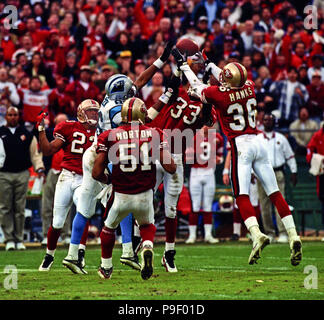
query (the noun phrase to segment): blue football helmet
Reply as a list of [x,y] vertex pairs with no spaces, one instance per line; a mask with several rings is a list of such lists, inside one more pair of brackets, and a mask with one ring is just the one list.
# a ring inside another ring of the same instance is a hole
[[132,80],[128,77],[122,74],[117,74],[112,76],[107,80],[107,81],[105,85],[105,90],[106,94],[110,100],[120,101],[123,102],[127,99],[132,97],[135,96],[136,92],[136,88]]

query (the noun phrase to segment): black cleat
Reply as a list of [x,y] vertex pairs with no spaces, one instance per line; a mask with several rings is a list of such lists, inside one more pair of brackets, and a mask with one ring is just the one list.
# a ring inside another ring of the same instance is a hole
[[230,240],[231,241],[239,241],[239,237],[240,239],[239,235],[234,233],[234,234],[231,235]]
[[107,269],[100,266],[98,270],[98,275],[103,279],[110,279],[113,271],[113,267]]
[[38,270],[41,271],[46,271],[46,272],[50,271],[50,269],[53,263],[54,259],[54,257],[52,255],[48,254],[46,254]]
[[88,273],[82,266],[80,261],[78,260],[67,259],[67,258],[68,257],[64,258],[62,262],[63,266],[64,266],[71,270],[73,273],[78,274],[88,274]]
[[132,257],[120,257],[120,263],[121,263],[125,265],[129,266],[134,269],[137,270],[141,270],[141,263],[140,265],[139,260],[137,254],[136,254]]
[[165,268],[167,272],[169,272],[173,273],[178,272],[177,268],[174,262],[174,257],[176,253],[176,250],[167,250],[169,251],[164,251],[164,253],[161,262],[162,264]]
[[83,249],[79,249],[78,252],[78,260],[80,263],[83,269],[85,266],[85,250]]
[[152,276],[153,272],[153,259],[154,255],[152,247],[148,246],[146,247],[144,247],[141,253],[142,261],[142,263],[141,276],[143,280],[147,280],[148,279]]

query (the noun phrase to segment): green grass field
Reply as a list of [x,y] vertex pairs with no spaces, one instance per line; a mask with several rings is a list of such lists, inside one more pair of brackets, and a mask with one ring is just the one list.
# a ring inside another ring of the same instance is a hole
[[[38,267],[43,257],[45,251],[40,249],[29,249],[25,251],[0,252],[0,300],[38,299],[47,300],[112,299],[142,299],[146,300],[163,299],[219,300],[223,299],[256,300],[260,299],[273,300],[289,299],[315,300],[324,299],[324,244],[319,242],[304,242],[303,251],[304,255],[302,263],[296,267],[290,266],[288,245],[278,244],[272,244],[265,249],[258,265],[251,266],[246,263],[251,249],[251,243],[233,243],[228,242],[215,245],[199,244],[190,246],[182,244],[177,245],[176,262],[179,272],[174,274],[166,273],[160,262],[163,251],[163,246],[158,244],[155,248],[155,267],[153,277],[147,281],[143,281],[138,272],[120,264],[119,259],[121,251],[120,246],[116,247],[113,254],[114,270],[111,280],[101,280],[97,274],[97,269],[100,259],[100,250],[99,246],[88,247],[86,254],[86,269],[89,275],[75,275],[63,267],[61,263],[67,252],[67,248],[61,248],[57,250],[52,270],[48,273],[38,272]],[[18,289],[6,290],[3,286],[6,276],[4,270],[6,265],[16,265],[18,269]],[[318,271],[318,289],[307,289],[303,286],[306,275],[303,270],[308,264],[316,267]]]

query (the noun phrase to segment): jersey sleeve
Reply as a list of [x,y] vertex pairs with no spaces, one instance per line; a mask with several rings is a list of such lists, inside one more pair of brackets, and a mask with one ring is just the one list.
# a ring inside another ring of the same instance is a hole
[[217,100],[217,97],[219,93],[219,87],[217,86],[210,86],[202,90],[202,97],[201,99],[203,103],[210,103],[215,104]]
[[59,139],[63,141],[64,143],[66,142],[69,135],[71,131],[71,126],[69,122],[65,121],[60,123],[59,123],[54,129],[53,135],[55,139]]
[[108,137],[111,131],[112,130],[107,130],[99,135],[97,139],[98,143],[97,142],[96,152],[98,153],[103,152],[107,152],[108,150],[109,143],[108,142]]

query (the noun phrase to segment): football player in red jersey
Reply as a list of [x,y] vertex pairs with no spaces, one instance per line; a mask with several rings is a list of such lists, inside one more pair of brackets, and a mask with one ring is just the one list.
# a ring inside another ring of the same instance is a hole
[[231,145],[231,181],[236,202],[246,226],[253,238],[253,247],[248,260],[249,265],[257,262],[264,247],[270,243],[270,239],[260,231],[255,212],[249,198],[249,189],[252,168],[267,194],[277,209],[288,234],[291,253],[291,265],[298,265],[302,258],[302,244],[300,238],[297,234],[293,218],[288,205],[279,190],[273,169],[268,158],[266,149],[256,138],[258,131],[256,127],[256,108],[257,104],[255,96],[254,83],[247,79],[247,72],[244,66],[236,62],[227,64],[223,70],[213,64],[209,67],[221,85],[208,86],[203,84],[192,71],[178,49],[173,49],[172,53],[177,61],[178,67],[186,76],[192,88],[193,93],[204,103],[212,103],[215,107],[220,124]]
[[[216,188],[215,175],[216,164],[220,164],[223,160],[224,140],[222,136],[214,130],[205,125],[196,135],[194,139],[193,147],[186,149],[186,164],[190,163],[191,168],[189,182],[189,188],[192,206],[192,211],[189,215],[189,236],[185,243],[190,244],[195,243],[198,223],[199,213],[203,213],[204,229],[204,241],[210,243],[219,243],[218,239],[213,238],[212,233],[212,206]],[[202,203],[202,212],[200,211]]]
[[[78,121],[65,121],[60,123],[55,127],[53,135],[55,139],[49,143],[45,134],[44,121],[45,114],[40,115],[38,124],[39,138],[39,142],[41,150],[45,156],[50,156],[62,148],[64,152],[63,160],[61,164],[62,170],[57,183],[54,197],[53,220],[47,235],[47,247],[46,254],[39,268],[39,271],[49,271],[54,260],[54,255],[60,233],[73,202],[76,203],[77,199],[77,190],[82,182],[82,157],[86,149],[90,147],[94,139],[98,117],[99,105],[97,101],[90,99],[86,99],[78,106],[77,113],[77,117]],[[73,261],[71,264],[77,273],[87,273],[78,261]],[[81,243],[85,246],[86,237]]]
[[[161,262],[167,272],[177,272],[177,268],[174,262],[175,252],[175,241],[177,226],[177,205],[179,197],[183,187],[183,159],[186,148],[193,139],[197,129],[200,129],[207,121],[211,126],[215,120],[215,111],[212,111],[211,105],[204,105],[199,101],[193,101],[187,92],[190,84],[186,81],[180,86],[179,72],[176,77],[173,77],[165,92],[159,99],[159,103],[157,103],[148,110],[149,117],[154,120],[148,125],[159,128],[167,133],[172,155],[177,165],[177,170],[175,174],[166,173],[161,166],[157,163],[157,179],[155,191],[163,181],[164,189],[165,221],[165,228],[166,238],[165,249]],[[190,56],[192,72],[199,73],[204,67],[204,61],[200,55]]]
[[[162,131],[145,125],[145,121],[147,117],[147,111],[144,103],[141,99],[133,97],[128,99],[123,103],[121,111],[121,123],[118,128],[105,131],[98,138],[97,154],[92,173],[94,179],[107,184],[110,179],[113,186],[113,194],[108,202],[113,201],[111,205],[107,202],[106,210],[108,214],[100,235],[102,252],[101,264],[98,270],[99,276],[104,279],[110,279],[113,270],[112,259],[112,253],[115,241],[115,230],[123,219],[132,212],[139,226],[142,243],[142,252],[141,275],[144,280],[149,279],[153,272],[153,244],[156,228],[154,224],[153,192],[156,178],[156,169],[155,160],[159,160],[164,169],[172,175],[176,170],[176,166],[168,150],[168,145],[164,140]],[[109,162],[114,163],[111,176],[106,175],[105,170]]]

